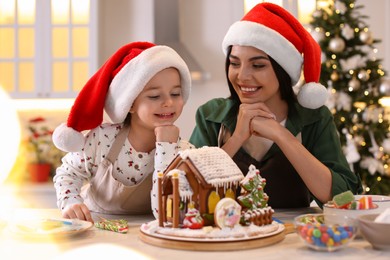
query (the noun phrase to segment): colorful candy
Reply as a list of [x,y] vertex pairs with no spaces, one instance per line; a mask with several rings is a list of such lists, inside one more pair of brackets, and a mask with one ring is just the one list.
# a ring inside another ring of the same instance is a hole
[[346,244],[353,239],[356,231],[356,227],[352,226],[345,226],[337,224],[329,225],[325,224],[325,215],[321,214],[308,214],[296,218],[296,230],[299,237],[304,241],[311,247],[321,250],[321,249],[331,251],[335,250]]
[[128,229],[128,221],[123,219],[115,220],[108,220],[104,218],[100,217],[101,221],[95,222],[95,227],[106,230],[113,231],[119,233],[127,233]]
[[343,192],[334,196],[333,199],[334,205],[338,208],[343,208],[347,206],[353,201],[354,201],[354,197],[353,193],[349,190],[344,192]]
[[345,244],[353,237],[354,233],[351,231],[352,227],[335,225],[331,227],[324,225],[326,224],[316,223],[308,223],[297,227],[298,234],[300,235],[303,240],[312,245],[319,247],[337,247],[341,245]]
[[370,196],[364,196],[359,199],[360,200],[355,200],[353,193],[351,191],[347,191],[345,192],[344,192],[334,196],[332,201],[327,204],[329,206],[341,209],[350,209],[354,210],[371,209],[376,208],[376,206],[372,201],[372,197]]

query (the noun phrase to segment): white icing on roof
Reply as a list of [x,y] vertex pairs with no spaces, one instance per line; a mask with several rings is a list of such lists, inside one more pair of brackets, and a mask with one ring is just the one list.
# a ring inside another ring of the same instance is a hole
[[225,186],[223,187],[228,188],[234,185],[238,185],[239,181],[245,178],[241,171],[235,163],[226,152],[222,149],[218,147],[208,147],[206,146],[201,148],[195,149],[188,149],[181,152],[180,153],[181,158],[185,159],[189,158],[208,184],[218,187]]

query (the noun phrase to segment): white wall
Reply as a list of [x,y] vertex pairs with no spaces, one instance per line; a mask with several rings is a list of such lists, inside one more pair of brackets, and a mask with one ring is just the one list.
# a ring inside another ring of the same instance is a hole
[[356,3],[358,5],[363,5],[364,7],[361,12],[369,17],[365,20],[367,22],[369,30],[372,32],[374,38],[383,41],[376,45],[378,52],[377,57],[383,59],[382,65],[383,65],[385,70],[390,74],[390,15],[389,17],[390,9],[390,1],[386,0],[357,0]]
[[[190,98],[178,123],[181,129],[182,138],[188,139],[195,124],[194,116],[197,108],[209,99],[216,97],[225,97],[229,94],[224,73],[224,57],[221,47],[222,40],[230,25],[241,18],[243,14],[243,1],[235,0],[198,0],[194,1],[180,0],[180,36],[182,41],[200,64],[205,71],[209,72],[210,79],[202,83],[194,83]],[[118,48],[126,42],[144,40],[153,41],[153,15],[152,10],[153,0],[112,0],[108,1],[100,0],[100,26],[99,46],[101,63],[107,58]],[[357,0],[357,4],[361,4],[365,6],[361,13],[369,16],[367,23],[375,38],[381,39],[382,43],[378,45],[378,57],[384,59],[382,64],[385,70],[390,73],[390,15],[390,0]]]
[[191,1],[182,0],[181,3],[185,2],[185,5],[181,4],[180,14],[180,22],[184,24],[180,29],[181,40],[188,48],[200,64],[204,70],[210,73],[210,79],[200,83],[193,83],[192,92],[189,100],[185,107],[182,116],[177,122],[181,129],[182,138],[189,139],[195,124],[195,114],[196,110],[200,105],[213,98],[218,97],[225,97],[229,95],[228,87],[226,83],[224,67],[225,59],[221,46],[222,40],[230,25],[234,22],[240,19],[243,15],[243,2],[235,0],[217,0],[209,1],[205,0]]

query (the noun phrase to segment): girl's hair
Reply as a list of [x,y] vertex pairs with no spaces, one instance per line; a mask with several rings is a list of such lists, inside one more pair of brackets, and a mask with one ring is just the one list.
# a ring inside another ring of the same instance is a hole
[[131,113],[128,113],[124,121],[124,126],[126,126],[130,125],[131,117]]
[[[290,104],[296,101],[296,96],[293,90],[292,85],[291,77],[288,74],[272,57],[268,56],[279,83],[279,87],[281,95],[282,100],[284,100],[289,104]],[[233,86],[228,77],[230,62],[229,56],[230,56],[232,48],[232,46],[229,46],[227,52],[225,64],[225,70],[227,81],[229,87],[230,95],[229,99],[235,100],[239,102],[240,103],[239,97],[238,96]]]

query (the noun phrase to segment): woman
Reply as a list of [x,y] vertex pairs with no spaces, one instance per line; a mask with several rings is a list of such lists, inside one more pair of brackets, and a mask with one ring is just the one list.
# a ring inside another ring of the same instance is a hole
[[[179,55],[171,48],[146,42],[134,42],[121,47],[86,84],[78,96],[66,123],[55,129],[53,140],[57,147],[69,152],[62,160],[62,164],[57,170],[53,181],[57,194],[57,204],[65,218],[76,218],[93,222],[91,212],[111,214],[143,214],[157,211],[157,204],[151,206],[151,195],[155,197],[156,188],[152,183],[153,176],[157,177],[157,171],[163,171],[181,149],[186,149],[191,146],[179,137],[179,128],[175,125],[189,96],[191,83],[188,67]],[[102,124],[103,108],[113,122]],[[91,130],[84,136],[80,131]]]
[[[308,207],[314,198],[320,206],[328,201],[336,194],[350,189],[355,193],[362,191],[360,178],[350,170],[341,148],[337,131],[330,111],[323,105],[327,96],[327,90],[318,83],[321,63],[320,57],[321,51],[317,43],[296,19],[284,9],[274,4],[264,3],[257,5],[241,19],[230,27],[223,42],[223,49],[226,55],[226,72],[231,95],[228,99],[220,98],[214,99],[199,107],[196,116],[196,126],[189,141],[197,147],[206,146],[220,146],[231,156],[245,174],[252,163],[261,170],[261,175],[268,181],[265,190],[269,197],[269,205],[276,208]],[[298,83],[301,74],[303,64],[306,84],[302,86],[296,98],[292,86]]]

